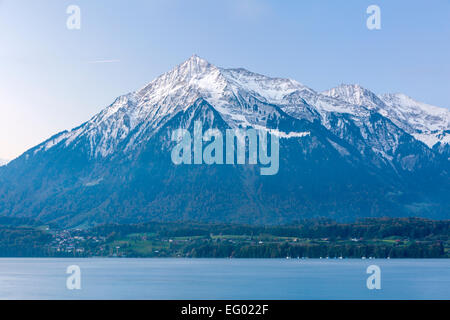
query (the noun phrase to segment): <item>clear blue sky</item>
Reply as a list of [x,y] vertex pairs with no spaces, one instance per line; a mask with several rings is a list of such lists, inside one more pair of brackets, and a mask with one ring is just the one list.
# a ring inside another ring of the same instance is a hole
[[[391,92],[403,92],[420,101],[450,108],[450,0],[425,1],[331,0],[326,1],[212,0],[160,0],[156,1],[84,0],[0,0],[0,158],[10,159],[59,131],[72,128],[87,120],[110,103],[119,95],[139,88],[195,53],[216,65],[226,67],[243,67],[266,75],[293,78],[319,91],[344,83],[358,83],[378,93]],[[371,31],[366,28],[366,7],[375,3],[381,7],[381,30]],[[68,30],[66,9],[71,3],[81,7],[81,30]]]

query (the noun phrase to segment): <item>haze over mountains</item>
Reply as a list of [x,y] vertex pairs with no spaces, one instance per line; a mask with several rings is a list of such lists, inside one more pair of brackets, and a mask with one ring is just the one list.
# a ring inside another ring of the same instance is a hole
[[[421,216],[433,218],[448,218],[450,182],[449,177],[450,111],[418,102],[402,94],[377,95],[358,85],[343,85],[320,93],[294,80],[268,77],[242,69],[220,69],[195,55],[188,60],[136,91],[117,98],[113,103],[87,122],[72,130],[59,133],[0,168],[0,215],[35,217],[45,221],[55,221],[68,226],[84,226],[107,222],[134,222],[150,220],[194,220],[254,223],[281,223],[312,217],[324,216],[342,220],[373,216]],[[259,165],[175,165],[170,161],[171,131],[180,128],[192,130],[195,119],[203,121],[203,130],[248,127],[268,130],[280,137],[280,172],[273,176],[259,176]],[[295,133],[310,132],[306,137]]]

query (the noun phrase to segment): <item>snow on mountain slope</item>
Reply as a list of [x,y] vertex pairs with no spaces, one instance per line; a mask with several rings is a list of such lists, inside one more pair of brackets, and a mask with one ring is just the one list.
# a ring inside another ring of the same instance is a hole
[[418,140],[424,142],[427,146],[431,148],[437,143],[447,144],[450,143],[450,136],[448,132],[450,129],[450,110],[433,106],[416,101],[409,97],[403,94],[386,94],[378,96],[372,92],[357,85],[347,85],[343,84],[335,88],[323,92],[324,95],[349,103],[366,107],[370,110],[374,110],[390,120],[398,126],[413,136]]
[[[450,163],[447,159],[448,147],[430,149],[400,127],[400,116],[393,117],[396,100],[385,101],[359,86],[338,89],[320,93],[293,80],[268,77],[242,69],[225,69],[214,66],[196,55],[136,91],[119,97],[110,105],[79,127],[55,135],[0,169],[0,214],[11,216],[28,216],[72,227],[121,222],[200,220],[251,223],[287,223],[305,217],[327,217],[345,219],[381,216],[423,216],[433,218],[446,218],[450,205],[448,198]],[[172,163],[170,151],[176,143],[170,139],[174,130],[181,127],[191,130],[196,120],[203,120],[203,128],[251,127],[269,131],[280,138],[279,173],[269,177],[260,177],[258,165],[179,166]],[[424,107],[424,121],[434,121],[438,128],[446,125],[440,122],[440,113],[428,118],[428,107],[407,105],[401,98],[401,111]]]
[[364,106],[370,109],[378,109],[383,103],[375,94],[368,90],[361,87],[360,85],[355,84],[353,85],[342,85],[323,92],[324,95],[337,99],[343,100],[354,105]]
[[418,102],[403,94],[398,93],[396,94],[385,94],[380,97],[388,107],[386,116],[390,118],[406,131],[410,133],[417,139],[425,143],[431,148],[437,143],[450,144],[450,110]]
[[[320,93],[294,80],[268,77],[242,69],[226,69],[217,67],[195,55],[170,71],[160,76],[139,90],[119,97],[109,106],[84,124],[70,131],[63,132],[51,138],[34,149],[35,153],[52,148],[63,143],[65,147],[74,147],[78,144],[87,145],[90,157],[105,157],[114,153],[120,143],[127,140],[125,151],[133,150],[136,144],[146,140],[175,115],[193,104],[197,99],[202,98],[217,110],[230,127],[247,126],[266,128],[269,117],[278,116],[281,110],[293,117],[310,121],[319,120],[323,125],[341,138],[345,138],[346,121],[350,121],[359,128],[361,136],[368,138],[371,133],[369,119],[374,111],[388,118],[401,128],[431,147],[438,141],[448,144],[449,114],[447,110],[418,103],[402,95],[387,95],[380,97],[358,85],[345,85]],[[394,144],[385,147],[372,146],[381,153],[397,148]],[[332,125],[336,115],[348,115],[350,119],[342,119]],[[281,136],[290,137],[287,132]]]
[[[119,97],[109,106],[83,125],[68,132],[64,132],[52,138],[35,149],[35,153],[63,143],[67,146],[85,140],[90,146],[90,156],[106,156],[112,154],[119,143],[132,134],[128,148],[132,148],[133,144],[143,132],[155,131],[179,111],[184,110],[194,103],[197,99],[202,98],[209,102],[223,117],[231,127],[256,125],[264,127],[268,116],[278,113],[278,109],[271,104],[279,102],[287,94],[305,87],[292,80],[266,77],[249,72],[243,69],[223,69],[212,65],[205,60],[195,55],[172,70],[160,76],[138,91]],[[252,107],[258,104],[258,112]]]
[[0,166],[2,166],[6,165],[9,161],[4,159],[0,159]]

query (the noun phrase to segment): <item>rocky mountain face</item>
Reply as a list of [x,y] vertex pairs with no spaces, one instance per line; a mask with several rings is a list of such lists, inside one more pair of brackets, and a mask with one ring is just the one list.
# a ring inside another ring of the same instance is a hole
[[[194,55],[185,62],[157,78],[141,89],[118,98],[109,106],[79,127],[55,135],[0,169],[0,215],[34,217],[46,221],[55,221],[67,226],[79,227],[108,222],[126,223],[153,220],[193,220],[256,223],[284,223],[306,218],[323,216],[341,220],[375,216],[421,216],[433,218],[447,218],[450,211],[449,147],[450,111],[418,102],[401,94],[377,95],[357,85],[345,85],[320,93],[294,80],[267,77],[241,69],[226,69],[217,67]],[[169,157],[176,142],[171,139],[172,132],[181,127],[193,133],[194,121],[202,121],[203,132],[210,128],[220,129],[253,128],[266,131],[278,137],[280,142],[278,174],[270,176],[260,176],[259,165],[174,165]]]
[[450,144],[450,136],[449,132],[450,124],[450,110],[433,106],[418,102],[407,96],[401,93],[391,94],[384,94],[379,97],[368,90],[356,85],[342,85],[322,93],[328,96],[345,101],[350,103],[364,106],[379,113],[390,120],[402,129],[424,143],[431,148],[439,146],[444,146]]

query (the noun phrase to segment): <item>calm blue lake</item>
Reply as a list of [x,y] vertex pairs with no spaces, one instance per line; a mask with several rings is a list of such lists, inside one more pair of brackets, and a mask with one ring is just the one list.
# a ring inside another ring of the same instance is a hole
[[[450,299],[450,259],[358,260],[354,259],[332,260],[308,259],[304,260],[258,259],[123,259],[99,258],[77,259],[31,258],[0,258],[0,299]],[[66,285],[66,268],[71,265],[79,265],[81,272],[81,290],[67,290]],[[366,281],[370,275],[366,273],[367,267],[373,264],[381,268],[381,290],[367,290]]]

